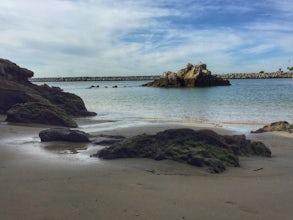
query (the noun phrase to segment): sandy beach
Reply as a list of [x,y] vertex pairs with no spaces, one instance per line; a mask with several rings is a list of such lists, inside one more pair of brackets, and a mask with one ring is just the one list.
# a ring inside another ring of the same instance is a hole
[[[1,115],[0,132],[0,219],[6,220],[21,220],[102,219],[177,219],[209,219],[225,220],[229,219],[252,220],[264,219],[269,220],[291,220],[293,215],[293,134],[281,133],[250,134],[247,138],[262,141],[272,150],[273,158],[247,157],[242,157],[240,161],[241,168],[230,168],[222,174],[212,174],[195,167],[170,161],[156,161],[145,159],[133,159],[103,160],[88,157],[91,153],[95,153],[102,146],[94,146],[86,144],[52,143],[48,144],[40,143],[37,133],[45,127],[5,124]],[[154,133],[168,128],[188,126],[193,127],[192,125],[172,124],[155,125],[114,129],[99,133],[128,136],[144,133]],[[233,133],[233,131],[223,130],[216,128],[219,133]]]

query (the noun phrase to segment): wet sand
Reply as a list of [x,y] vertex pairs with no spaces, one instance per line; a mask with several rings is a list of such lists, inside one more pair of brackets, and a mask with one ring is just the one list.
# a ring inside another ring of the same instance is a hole
[[[293,134],[277,133],[251,134],[248,138],[263,141],[273,152],[273,158],[245,157],[240,159],[241,168],[230,168],[222,174],[210,174],[198,168],[170,161],[156,161],[145,159],[100,160],[96,158],[89,158],[88,154],[100,147],[88,145],[74,146],[70,144],[64,144],[62,151],[61,143],[57,143],[55,151],[49,148],[55,145],[39,143],[38,132],[44,128],[12,125],[0,123],[0,219],[21,220],[97,219],[189,219],[215,219],[220,220],[235,219],[256,220],[260,219],[273,220],[291,220],[293,215]],[[166,128],[181,127],[184,125],[165,124],[159,125],[155,125],[116,129],[98,133],[129,136],[141,133],[155,133]],[[63,151],[68,146],[75,147],[80,154],[74,154]],[[233,132],[216,128],[223,133]]]

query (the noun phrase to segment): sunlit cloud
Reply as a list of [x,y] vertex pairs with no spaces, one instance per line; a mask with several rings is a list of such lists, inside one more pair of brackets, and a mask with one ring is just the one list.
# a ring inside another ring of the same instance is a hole
[[195,1],[191,0],[182,1],[176,0],[96,0],[42,0],[2,0],[0,4],[0,28],[1,32],[0,51],[1,57],[9,59],[34,71],[37,77],[45,76],[116,75],[160,74],[164,71],[169,70],[176,71],[187,63],[206,62],[214,73],[256,71],[264,67],[268,71],[274,71],[286,61],[293,58],[293,51],[289,46],[293,43],[292,26],[292,20],[293,3],[289,0],[266,0],[251,2],[236,0],[232,2],[227,0],[216,1],[208,0]]

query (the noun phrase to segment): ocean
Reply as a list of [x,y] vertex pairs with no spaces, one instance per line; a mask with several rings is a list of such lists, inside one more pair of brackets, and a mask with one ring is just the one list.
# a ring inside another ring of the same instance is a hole
[[[293,78],[288,79],[252,79],[230,80],[231,86],[212,87],[200,88],[163,88],[141,87],[147,81],[106,81],[84,82],[46,82],[51,86],[57,86],[61,88],[65,91],[79,95],[84,101],[88,109],[98,114],[92,119],[103,120],[111,120],[111,122],[95,125],[91,125],[93,130],[108,129],[153,123],[176,122],[201,123],[210,124],[225,128],[232,129],[244,132],[248,132],[252,129],[258,128],[262,125],[276,121],[284,120],[293,123]],[[91,85],[100,87],[89,88]]]

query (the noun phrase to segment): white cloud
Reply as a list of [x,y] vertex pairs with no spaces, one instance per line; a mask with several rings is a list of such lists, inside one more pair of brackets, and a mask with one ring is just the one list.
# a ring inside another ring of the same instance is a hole
[[[214,72],[224,72],[229,71],[233,68],[249,68],[244,61],[249,56],[260,54],[276,49],[292,55],[292,51],[288,45],[292,44],[292,24],[291,20],[248,21],[246,25],[239,27],[225,27],[225,23],[220,27],[210,26],[204,23],[196,26],[197,19],[204,14],[220,10],[223,16],[227,12],[244,14],[253,10],[258,3],[248,4],[238,1],[222,6],[222,1],[195,1],[163,0],[69,0],[1,0],[0,5],[0,28],[1,32],[0,51],[1,57],[7,58],[36,72],[36,76],[54,75],[112,75],[159,74],[166,70],[176,71],[188,62],[206,62]],[[291,7],[290,1],[273,1],[279,10],[286,11],[286,7]],[[239,61],[246,65],[237,65]],[[260,59],[260,64],[266,59]]]

